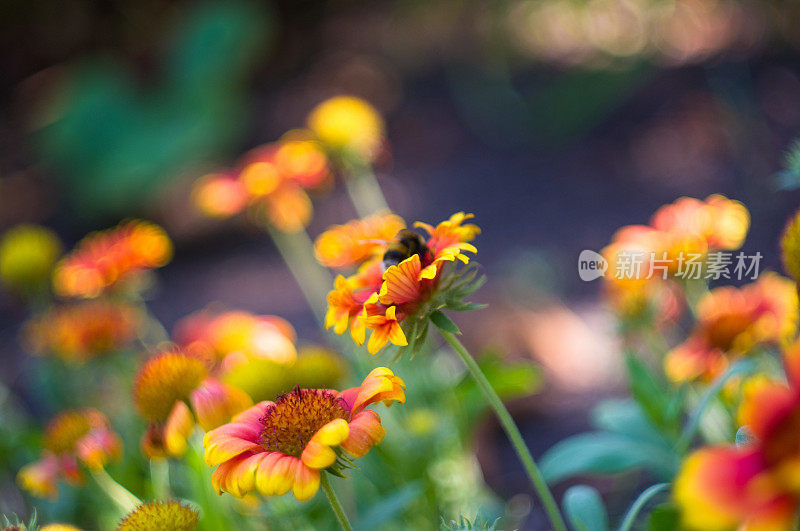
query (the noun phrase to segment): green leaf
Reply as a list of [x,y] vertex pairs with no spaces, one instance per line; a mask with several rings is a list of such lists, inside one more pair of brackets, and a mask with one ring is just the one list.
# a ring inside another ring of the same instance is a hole
[[679,529],[680,519],[680,514],[676,507],[670,504],[663,504],[654,508],[648,517],[646,527],[647,531],[675,531]]
[[449,333],[454,334],[460,335],[462,333],[459,329],[444,313],[439,310],[436,310],[430,314],[430,321],[441,330]]
[[670,444],[656,428],[637,402],[631,399],[611,399],[600,402],[591,412],[592,425],[597,429],[629,437],[634,440],[669,448]]
[[608,522],[608,516],[601,497],[596,489],[592,487],[584,485],[577,485],[568,489],[565,494],[562,503],[564,511],[572,526],[579,531],[606,531],[609,529]]
[[658,428],[678,429],[675,423],[676,417],[673,413],[675,409],[673,396],[663,388],[647,366],[633,354],[627,353],[625,360],[630,391],[635,400],[639,403],[647,415]]
[[487,304],[479,303],[468,302],[464,301],[465,302],[447,303],[446,308],[450,310],[457,311],[466,311],[477,310],[482,309],[487,307]]
[[677,455],[661,446],[641,442],[622,435],[604,432],[591,432],[570,437],[558,443],[546,452],[540,462],[542,473],[548,482],[556,482],[568,477],[583,474],[605,474],[618,473],[643,468],[649,471],[659,479],[670,479],[677,470],[679,462]]

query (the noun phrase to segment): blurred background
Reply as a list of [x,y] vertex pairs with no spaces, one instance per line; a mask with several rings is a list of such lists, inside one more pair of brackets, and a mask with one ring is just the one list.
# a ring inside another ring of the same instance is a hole
[[[389,152],[375,168],[391,208],[406,219],[437,222],[460,210],[474,213],[483,231],[476,244],[489,281],[476,298],[491,305],[485,310],[459,316],[466,343],[475,350],[494,348],[510,359],[534,360],[543,367],[543,392],[509,404],[536,456],[562,437],[586,429],[589,407],[600,398],[624,394],[614,320],[601,301],[599,283],[581,283],[575,267],[580,250],[603,248],[620,225],[646,222],[657,207],[684,195],[702,198],[717,191],[745,203],[753,216],[745,251],[762,252],[765,267],[779,269],[778,234],[800,197],[784,167],[785,154],[800,129],[800,5],[791,0],[530,0],[190,2],[156,0],[99,2],[6,0],[0,28],[0,232],[20,222],[48,224],[69,246],[90,230],[104,229],[127,217],[145,217],[163,225],[176,243],[175,259],[159,273],[159,286],[150,308],[169,329],[184,316],[213,302],[288,319],[308,341],[324,339],[298,288],[269,239],[257,229],[206,221],[191,208],[188,191],[196,177],[230,164],[243,152],[303,124],[309,109],[327,97],[347,92],[373,103],[386,118]],[[500,497],[530,506],[527,481],[499,427],[488,417],[473,441],[487,482]],[[47,416],[22,382],[28,362],[17,340],[25,309],[13,296],[0,292],[0,378],[22,397],[31,414]],[[316,202],[311,236],[356,216],[344,191],[338,189]]]

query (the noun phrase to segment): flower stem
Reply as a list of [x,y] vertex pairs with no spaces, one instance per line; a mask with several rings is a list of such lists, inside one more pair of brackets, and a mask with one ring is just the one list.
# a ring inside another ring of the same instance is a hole
[[102,490],[115,502],[122,511],[126,515],[133,511],[137,506],[141,505],[142,501],[112,478],[103,468],[92,472],[93,477]]
[[371,168],[367,165],[363,163],[351,163],[345,164],[345,171],[348,175],[343,178],[347,192],[350,197],[359,217],[365,217],[382,210],[390,210],[377,180]]
[[156,499],[171,499],[170,476],[169,461],[166,459],[150,459],[150,476],[154,495]]
[[326,472],[322,472],[320,480],[322,488],[326,495],[333,511],[343,531],[352,531],[352,527],[331,485]]
[[566,531],[566,526],[555,500],[523,439],[521,434],[512,417],[477,363],[456,336],[449,332],[439,329],[440,333],[459,355],[466,367],[491,406],[513,446],[541,500],[555,531]]
[[327,295],[332,285],[332,280],[330,274],[318,264],[314,256],[313,243],[305,231],[289,234],[268,225],[267,230],[307,301],[317,320],[321,324],[324,320],[324,311]]

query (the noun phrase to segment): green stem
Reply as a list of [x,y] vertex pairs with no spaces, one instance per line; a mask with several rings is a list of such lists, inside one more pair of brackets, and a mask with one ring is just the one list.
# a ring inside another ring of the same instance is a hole
[[272,226],[267,226],[268,232],[295,279],[316,318],[320,324],[324,322],[324,309],[326,305],[327,295],[333,284],[330,274],[318,264],[314,256],[313,243],[305,230],[291,234],[283,232]]
[[113,479],[103,468],[97,471],[92,471],[92,475],[99,486],[118,506],[122,511],[126,515],[133,511],[137,506],[141,505],[142,501]]
[[150,476],[154,495],[156,499],[167,499],[171,498],[170,478],[169,462],[168,459],[152,459],[150,462]]
[[383,210],[389,211],[389,208],[385,198],[374,174],[368,166],[359,163],[353,164],[354,163],[346,164],[345,176],[344,181],[347,192],[358,214],[362,218]]
[[521,434],[516,424],[500,398],[478,365],[457,337],[449,332],[439,329],[440,333],[459,355],[466,367],[491,406],[512,444],[541,500],[555,531],[566,531],[566,525],[555,500],[523,439]]
[[641,493],[631,506],[625,516],[620,526],[619,531],[629,531],[632,527],[639,513],[644,506],[652,497],[669,487],[669,483],[659,483],[651,486]]
[[328,499],[332,509],[343,531],[352,531],[352,527],[331,485],[326,472],[322,472],[320,480],[322,489],[323,489]]

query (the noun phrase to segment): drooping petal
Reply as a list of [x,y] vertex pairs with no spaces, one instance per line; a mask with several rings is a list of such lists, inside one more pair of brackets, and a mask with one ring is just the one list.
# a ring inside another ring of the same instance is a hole
[[298,458],[277,452],[267,454],[262,461],[256,473],[256,487],[263,496],[284,495],[292,489],[295,481],[296,469],[300,462]]
[[[385,367],[379,367],[371,371],[364,380],[358,390],[356,397],[352,403],[352,413],[356,414],[369,405],[378,401],[384,401],[387,405],[393,401],[397,401],[401,403],[405,403],[405,396],[404,391],[405,385],[402,379],[394,375],[392,371]],[[344,397],[346,401],[351,397],[347,394],[352,394],[352,390],[348,390],[339,394]]]
[[24,466],[19,472],[17,476],[17,481],[21,488],[40,498],[45,498],[56,499],[58,494],[59,468],[58,460],[54,455],[46,454],[42,459]]
[[85,466],[91,470],[100,470],[108,463],[119,458],[122,450],[122,441],[112,430],[103,427],[90,430],[90,432],[79,440],[76,445],[76,455]]
[[342,448],[357,459],[365,455],[371,447],[381,442],[386,432],[382,426],[379,415],[375,412],[370,410],[365,410],[355,415],[349,425],[349,434],[346,440],[341,443]]
[[295,481],[292,489],[296,500],[303,501],[310,499],[318,491],[320,483],[320,471],[309,467],[298,460],[295,471]]
[[209,466],[214,466],[222,463],[238,455],[248,451],[264,450],[259,443],[261,428],[258,419],[262,417],[266,408],[273,403],[265,401],[250,408],[233,419],[232,423],[224,425],[207,433],[204,438],[205,460]]
[[336,453],[330,448],[342,443],[348,437],[349,433],[348,423],[343,419],[336,419],[331,421],[317,431],[306,445],[302,453],[301,458],[302,462],[307,466],[316,469],[323,469],[333,464],[336,460]]
[[188,447],[188,439],[195,427],[195,422],[190,410],[184,401],[177,401],[164,426],[163,435],[164,445],[167,451],[171,456],[178,457],[184,455]]

